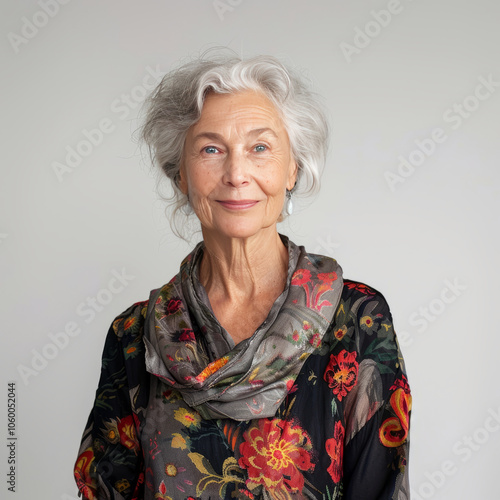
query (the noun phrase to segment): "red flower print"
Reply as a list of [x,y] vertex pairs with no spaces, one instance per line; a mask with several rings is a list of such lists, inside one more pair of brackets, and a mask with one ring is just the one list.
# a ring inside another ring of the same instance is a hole
[[343,452],[345,431],[341,421],[337,421],[334,430],[334,437],[326,441],[325,446],[326,450],[332,461],[327,470],[335,483],[339,483],[341,481],[343,474]]
[[239,448],[240,453],[239,466],[247,470],[248,474],[246,486],[251,490],[261,485],[268,491],[272,499],[288,498],[290,492],[295,493],[301,493],[304,485],[304,477],[300,471],[306,471],[313,470],[315,465],[311,461],[312,444],[309,436],[300,426],[288,421],[279,419],[258,419],[244,434],[244,439]]
[[309,342],[315,349],[321,346],[321,335],[320,337],[319,333],[316,333],[310,338]]
[[318,277],[321,281],[330,285],[333,281],[337,280],[338,277],[336,273],[334,272],[330,272],[328,273],[320,273],[317,275]]
[[410,394],[410,388],[408,382],[408,381],[405,375],[402,375],[401,379],[397,379],[394,383],[390,388],[391,391],[399,388],[403,389],[406,394]]
[[367,285],[360,283],[356,283],[352,282],[344,281],[344,285],[349,289],[354,289],[359,291],[367,295],[375,295],[375,291],[374,293]]
[[305,269],[301,269],[295,271],[292,277],[291,284],[292,285],[296,286],[300,286],[308,282],[311,278],[311,274],[309,270]]
[[356,360],[356,352],[349,353],[345,350],[343,350],[336,356],[332,354],[329,362],[324,374],[324,379],[333,390],[333,394],[337,396],[340,402],[357,383],[358,368],[358,363]]
[[[313,282],[312,275],[310,271],[306,269],[300,269],[295,271],[292,277],[291,284],[295,286],[300,286],[303,288],[306,295],[306,306],[320,312],[323,307],[333,306],[327,299],[322,300],[325,293],[332,289],[332,283],[338,278],[335,272],[323,273],[316,274]],[[316,278],[318,278],[321,282],[317,282]]]
[[159,493],[163,494],[162,495],[166,494],[166,487],[164,481],[162,481],[159,486]]
[[289,394],[293,393],[297,391],[298,387],[294,382],[295,382],[294,379],[289,379],[286,383],[288,394]]
[[195,341],[195,338],[194,333],[192,330],[185,328],[187,329],[183,329],[182,332],[179,337],[179,341],[190,342]]
[[166,306],[166,314],[169,315],[177,313],[181,308],[182,307],[182,303],[181,299],[177,298],[173,298],[168,301],[168,302]]
[[127,318],[124,323],[124,330],[126,330],[128,329],[136,323],[136,317],[130,316],[132,317]]
[[160,500],[172,500],[171,496],[166,495],[167,489],[165,484],[163,480],[159,486],[158,491],[155,495],[155,499]]
[[132,450],[136,453],[139,448],[139,444],[138,439],[136,433],[135,421],[134,416],[130,415],[120,420],[117,426],[121,444],[122,444],[127,448]]
[[85,496],[92,500],[97,499],[97,487],[95,475],[90,473],[91,464],[95,459],[93,449],[88,448],[78,456],[74,470],[75,479],[79,489]]

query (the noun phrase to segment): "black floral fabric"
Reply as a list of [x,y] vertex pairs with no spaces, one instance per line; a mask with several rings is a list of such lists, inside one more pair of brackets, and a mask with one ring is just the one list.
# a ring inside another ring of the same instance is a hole
[[409,499],[408,462],[411,396],[403,360],[396,338],[388,305],[380,293],[364,284],[344,279],[341,298],[327,332],[306,360],[274,416],[244,421],[225,419],[205,419],[185,402],[180,393],[146,371],[144,336],[147,301],[135,303],[114,320],[107,335],[102,358],[102,372],[93,407],[83,436],[74,471],[75,481],[84,499],[144,500],[149,499],[289,499],[300,498],[323,499]]

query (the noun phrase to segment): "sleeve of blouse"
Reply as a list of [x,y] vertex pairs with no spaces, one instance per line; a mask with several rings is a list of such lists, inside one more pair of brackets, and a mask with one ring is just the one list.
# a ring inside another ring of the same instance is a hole
[[147,372],[145,368],[143,343],[142,339],[144,314],[147,303],[139,302],[129,308],[115,319],[109,329],[103,351],[101,373],[94,403],[82,439],[74,469],[74,476],[80,495],[86,500],[141,500],[143,496],[143,455],[140,443],[140,425],[143,420],[148,396]]
[[411,404],[411,396],[402,356],[393,327],[391,313],[383,296],[377,292],[365,300],[358,311],[356,321],[358,345],[358,386],[345,408],[346,430],[343,465],[344,473],[344,492],[346,500],[408,500],[410,496],[408,475],[409,431]]

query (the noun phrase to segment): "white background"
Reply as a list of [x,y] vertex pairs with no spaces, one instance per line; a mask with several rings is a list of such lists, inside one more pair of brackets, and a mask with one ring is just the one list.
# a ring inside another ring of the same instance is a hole
[[[1,198],[0,238],[2,377],[0,435],[7,436],[7,381],[17,382],[17,494],[7,492],[7,447],[0,456],[1,498],[69,500],[77,497],[71,471],[97,385],[104,337],[113,319],[135,301],[148,299],[149,291],[169,281],[196,239],[189,246],[172,235],[147,162],[132,137],[138,126],[136,118],[149,71],[166,72],[179,62],[215,45],[228,46],[244,56],[272,54],[302,71],[323,97],[332,122],[332,143],[320,194],[279,229],[312,252],[335,256],[347,277],[365,282],[381,291],[389,302],[405,356],[413,397],[410,470],[413,498],[458,499],[498,499],[497,477],[500,449],[500,400],[495,367],[498,349],[498,269],[494,257],[498,254],[500,85],[478,90],[482,100],[473,97],[481,78],[499,83],[500,5],[496,0],[363,0],[355,1],[242,0],[202,1],[71,0],[64,5],[47,1],[47,16],[38,1],[3,2],[0,49],[3,61]],[[399,157],[408,158],[420,141],[429,140],[437,127],[445,138],[415,169],[390,188],[385,173],[398,174]],[[105,297],[112,272],[134,276],[91,320],[77,308],[90,297]],[[112,129],[90,151],[83,146],[84,130],[94,130],[104,118]],[[78,148],[88,153],[71,171],[56,176],[55,163],[65,164],[68,148]],[[81,331],[59,350],[47,347],[68,322],[75,322]],[[33,369],[34,356],[42,351],[52,357],[42,369]],[[398,12],[381,26],[379,11],[399,5]],[[452,107],[463,102],[468,116],[461,117]],[[430,309],[426,320],[421,308]]]

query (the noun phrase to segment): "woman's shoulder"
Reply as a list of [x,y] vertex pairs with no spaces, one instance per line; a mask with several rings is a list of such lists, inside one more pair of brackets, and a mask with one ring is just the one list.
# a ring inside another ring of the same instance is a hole
[[[137,301],[131,305],[121,313],[116,316],[112,322],[109,331],[109,335],[111,335],[115,338],[115,342],[122,344],[126,353],[127,349],[127,345],[131,345],[136,344],[142,341],[144,334],[144,328],[149,301],[149,300]],[[133,350],[133,347],[128,348]]]
[[141,409],[146,407],[148,395],[148,381],[145,363],[145,345],[143,340],[145,328],[146,316],[149,301],[145,300],[134,303],[115,317],[109,328],[106,338],[102,356],[102,371],[100,383],[100,388],[104,391],[112,391],[125,389],[133,395],[131,403],[134,413],[140,413]]
[[352,312],[358,311],[369,302],[376,303],[378,304],[380,308],[389,309],[385,296],[378,290],[373,287],[362,282],[343,278],[343,288],[341,298],[341,304],[349,303],[350,308]]
[[370,349],[376,344],[384,341],[386,345],[395,343],[395,333],[393,325],[393,320],[390,308],[383,294],[374,288],[362,282],[344,279],[342,294],[332,323],[335,339],[347,342],[353,341],[360,348],[371,345]]

